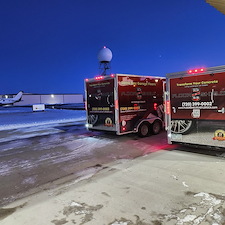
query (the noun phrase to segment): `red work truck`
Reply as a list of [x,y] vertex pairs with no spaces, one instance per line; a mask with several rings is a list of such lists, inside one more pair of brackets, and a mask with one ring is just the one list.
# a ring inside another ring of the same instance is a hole
[[169,144],[174,142],[200,145],[204,145],[216,147],[225,148],[225,66],[214,67],[197,69],[181,72],[167,74],[167,92],[165,92],[166,112],[166,127],[168,134]]
[[85,80],[86,109],[87,119],[87,123],[86,125],[89,130],[112,131],[119,135],[130,133],[137,133],[141,136],[147,136],[151,133],[158,134],[163,126],[163,121],[164,117],[163,110],[163,82],[166,80],[161,77],[151,76],[143,76],[123,74],[111,74],[113,75],[101,76]]

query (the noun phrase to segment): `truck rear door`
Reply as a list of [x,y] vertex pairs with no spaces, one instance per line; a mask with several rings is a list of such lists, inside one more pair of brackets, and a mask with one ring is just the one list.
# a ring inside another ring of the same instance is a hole
[[[119,113],[119,134],[134,132],[137,126],[141,121],[146,120],[150,118],[160,117],[163,121],[163,79],[145,76],[125,75],[119,75],[118,78],[118,91]],[[160,108],[162,109],[160,112]]]
[[213,73],[201,75],[193,75],[169,79],[171,108],[171,141],[174,141],[188,143],[202,145],[225,147],[225,72],[220,73]]
[[86,105],[87,121],[87,125],[88,129],[98,130],[111,131],[116,131],[115,120],[115,116],[114,93],[114,77],[108,76],[99,77],[85,81],[86,89]]

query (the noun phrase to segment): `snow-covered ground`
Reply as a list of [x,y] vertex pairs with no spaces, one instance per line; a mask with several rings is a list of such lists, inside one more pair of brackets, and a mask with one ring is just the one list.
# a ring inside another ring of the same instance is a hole
[[54,109],[47,109],[43,112],[34,112],[32,111],[32,107],[1,107],[0,110],[0,131],[7,130],[23,128],[32,127],[43,126],[47,126],[53,124],[54,124],[85,121],[85,116],[86,118],[85,111],[83,110],[76,110]]
[[5,108],[0,106],[0,143],[32,137],[59,133],[64,131],[57,128],[61,126],[76,125],[84,125],[86,117],[85,110],[77,110],[55,109],[47,109],[43,112],[33,112],[31,107],[9,107]]

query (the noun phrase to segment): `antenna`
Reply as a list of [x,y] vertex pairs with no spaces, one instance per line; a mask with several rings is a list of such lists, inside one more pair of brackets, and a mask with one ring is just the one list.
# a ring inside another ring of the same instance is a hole
[[99,65],[100,73],[103,76],[107,75],[107,69],[108,71],[111,67],[110,68],[110,63],[112,59],[112,51],[108,48],[105,46],[99,51],[98,56],[98,58],[100,66]]

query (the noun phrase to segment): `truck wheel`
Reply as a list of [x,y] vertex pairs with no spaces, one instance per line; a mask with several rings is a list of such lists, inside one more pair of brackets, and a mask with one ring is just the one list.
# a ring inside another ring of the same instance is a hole
[[151,133],[155,135],[159,133],[160,133],[161,129],[162,129],[162,125],[161,121],[157,120],[155,120],[151,127]]
[[195,123],[191,120],[172,120],[171,123],[171,132],[177,134],[186,134],[191,131],[194,126]]
[[139,128],[138,131],[138,135],[141,137],[147,137],[149,135],[150,129],[149,123],[145,123],[147,122],[143,123],[142,123]]

